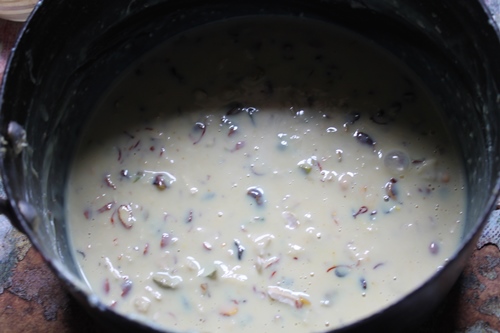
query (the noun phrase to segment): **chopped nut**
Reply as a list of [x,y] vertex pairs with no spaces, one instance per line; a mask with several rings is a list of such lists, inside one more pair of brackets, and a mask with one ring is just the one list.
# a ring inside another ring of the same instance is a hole
[[391,178],[389,182],[386,183],[385,188],[386,195],[391,199],[393,200],[397,200],[395,188],[397,180],[395,178]]
[[209,291],[209,287],[208,283],[202,283],[200,286],[201,294],[204,296],[210,297],[211,296]]
[[297,166],[301,169],[307,174],[311,172],[313,164],[312,166],[312,164],[311,159],[306,159],[308,160],[303,160],[298,163]]
[[255,187],[251,187],[247,189],[247,195],[248,195],[255,199],[255,200],[258,206],[263,205],[264,201],[264,192],[261,188]]
[[269,246],[271,242],[275,237],[273,234],[264,234],[254,239],[255,247],[259,255],[263,255],[265,251],[265,249]]
[[257,259],[257,261],[255,265],[257,272],[261,273],[263,269],[267,268],[280,261],[280,258],[275,256],[265,259],[260,256],[258,256]]
[[156,291],[150,286],[146,286],[145,289],[147,291],[151,294],[153,298],[159,301],[161,300],[162,296],[160,292]]
[[166,272],[159,272],[154,274],[152,278],[154,282],[158,284],[160,287],[164,288],[175,289],[179,287],[179,285],[183,282],[182,277],[178,276],[172,275]]
[[148,298],[143,296],[144,297],[139,297],[134,299],[134,305],[135,309],[139,312],[144,313],[148,312],[151,302]]
[[221,310],[220,313],[223,316],[232,316],[237,314],[238,312],[238,307],[236,306],[232,306],[232,307],[225,309]]
[[282,216],[284,217],[287,222],[286,226],[287,228],[292,230],[297,228],[300,224],[299,220],[296,218],[294,214],[288,211],[284,211],[283,213],[282,211]]
[[267,292],[267,293],[271,299],[278,301],[282,303],[287,304],[296,308],[301,308],[305,305],[311,305],[310,301],[308,300],[309,296],[308,294],[300,292],[294,292],[294,291],[277,286],[269,286]]
[[128,229],[132,228],[133,224],[136,220],[133,214],[132,207],[129,205],[121,205],[118,209],[117,211],[118,217],[123,226],[127,229]]
[[165,179],[160,175],[156,175],[156,176],[152,184],[158,188],[156,189],[163,190],[167,188],[167,185]]
[[196,259],[190,256],[189,255],[186,259],[186,267],[191,271],[200,271],[201,266],[200,265]]

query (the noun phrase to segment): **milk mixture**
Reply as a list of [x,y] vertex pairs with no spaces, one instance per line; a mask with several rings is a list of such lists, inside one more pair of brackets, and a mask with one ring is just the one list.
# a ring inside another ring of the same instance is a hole
[[272,17],[254,21],[244,19],[209,25],[175,37],[139,62],[105,95],[85,133],[73,164],[67,188],[67,214],[76,257],[91,288],[111,308],[174,331],[229,332],[313,332],[331,330],[367,316],[391,304],[419,286],[445,263],[457,248],[462,231],[465,196],[462,162],[431,101],[413,74],[375,46],[347,32],[313,21]]

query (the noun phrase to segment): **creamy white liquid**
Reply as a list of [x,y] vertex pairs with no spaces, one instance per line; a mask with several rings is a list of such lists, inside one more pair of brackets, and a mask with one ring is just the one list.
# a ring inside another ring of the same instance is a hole
[[196,29],[172,40],[139,63],[105,97],[86,131],[72,167],[67,192],[67,214],[76,256],[88,283],[102,301],[119,312],[139,316],[173,330],[272,332],[282,329],[287,332],[323,331],[346,325],[390,305],[420,285],[445,263],[458,245],[461,234],[465,195],[462,164],[432,102],[412,74],[378,49],[344,31],[304,20],[272,18],[255,21],[232,21]]

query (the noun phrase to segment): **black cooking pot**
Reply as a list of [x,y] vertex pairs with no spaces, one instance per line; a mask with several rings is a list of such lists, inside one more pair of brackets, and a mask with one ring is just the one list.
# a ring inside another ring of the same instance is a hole
[[482,3],[472,0],[463,1],[381,0],[262,0],[242,1],[152,0],[132,1],[44,0],[36,9],[26,25],[10,59],[2,87],[0,125],[2,140],[2,156],[0,167],[7,199],[1,202],[3,211],[20,230],[24,231],[74,296],[109,329],[118,331],[161,330],[123,317],[107,307],[91,294],[73,257],[65,225],[65,187],[70,161],[82,127],[102,92],[133,62],[146,52],[173,35],[195,26],[231,17],[267,14],[308,17],[334,23],[359,33],[385,48],[406,63],[421,77],[440,105],[462,151],[467,175],[468,202],[465,231],[460,248],[444,267],[419,288],[395,304],[361,321],[335,331],[339,332],[400,330],[420,320],[430,313],[449,290],[460,273],[483,226],[495,204],[499,190],[500,152],[499,140],[500,122],[500,44],[496,30]]

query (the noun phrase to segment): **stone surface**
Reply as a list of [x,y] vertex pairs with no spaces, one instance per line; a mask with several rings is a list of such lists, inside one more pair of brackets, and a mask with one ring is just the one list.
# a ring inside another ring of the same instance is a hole
[[495,210],[491,215],[488,222],[485,227],[483,232],[478,241],[477,246],[478,250],[482,247],[487,244],[494,244],[498,247],[500,247],[500,210]]
[[2,294],[5,288],[10,287],[12,282],[12,276],[17,263],[22,260],[31,246],[27,237],[13,228],[9,221],[2,215],[0,215],[0,294]]
[[90,317],[65,290],[59,281],[48,267],[41,256],[34,248],[30,248],[23,260],[19,261],[12,272],[12,281],[10,286],[6,288],[0,296],[0,332],[5,333],[34,332],[66,332],[70,333],[98,332],[99,330]]

